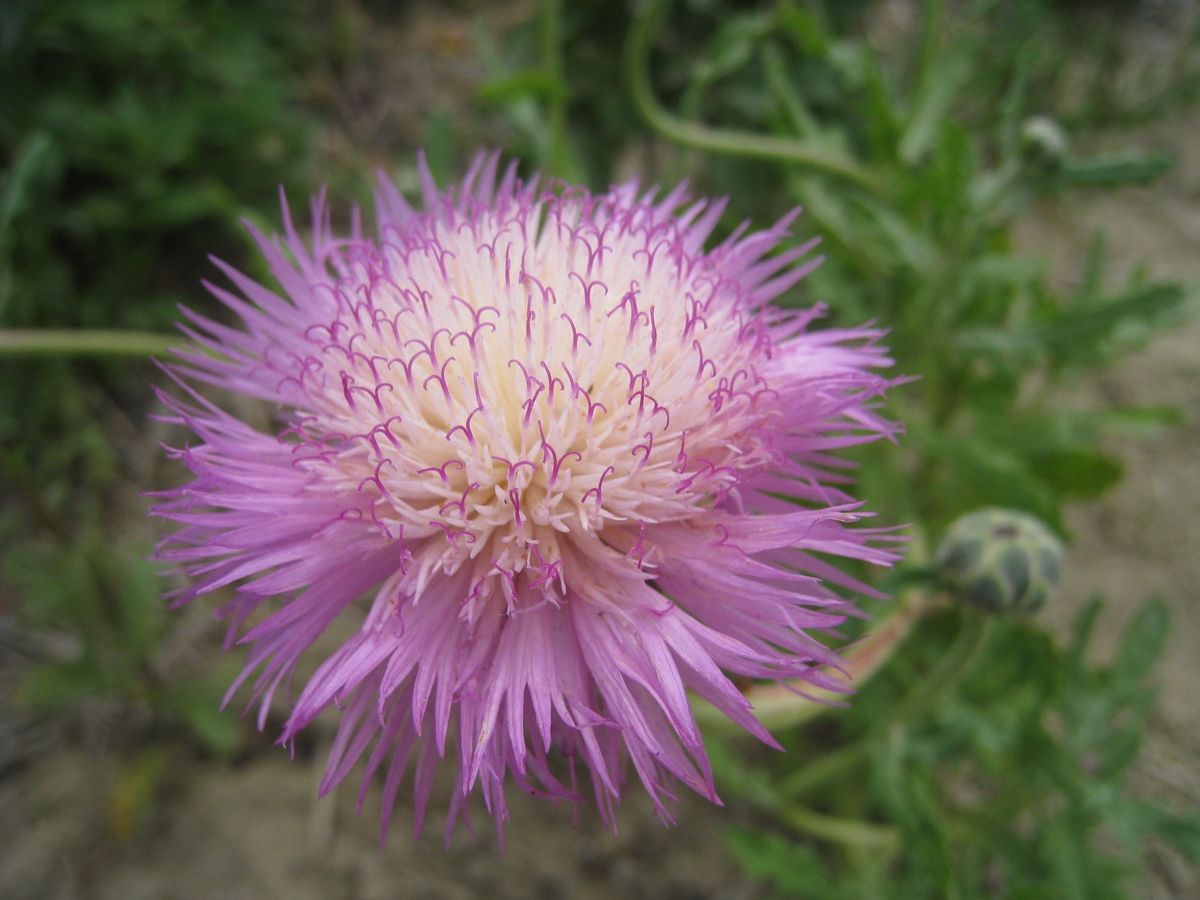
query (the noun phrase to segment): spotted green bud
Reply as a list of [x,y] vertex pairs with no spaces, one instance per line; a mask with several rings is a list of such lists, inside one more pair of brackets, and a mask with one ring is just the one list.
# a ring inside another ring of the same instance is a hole
[[965,515],[954,522],[944,536],[936,554],[936,563],[942,583],[961,602],[992,612],[1031,613],[1040,608],[1055,588],[1059,579],[1064,548],[1058,537],[1038,519],[1025,513],[1006,509],[990,508]]

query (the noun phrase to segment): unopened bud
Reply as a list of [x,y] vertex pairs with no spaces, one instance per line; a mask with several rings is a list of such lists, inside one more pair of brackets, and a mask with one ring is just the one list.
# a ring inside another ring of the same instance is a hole
[[1041,607],[1058,584],[1064,547],[1059,538],[1040,520],[1026,513],[1006,509],[990,508],[968,514],[955,521],[947,531],[937,551],[936,562],[942,583],[961,602],[992,612],[1032,613]]

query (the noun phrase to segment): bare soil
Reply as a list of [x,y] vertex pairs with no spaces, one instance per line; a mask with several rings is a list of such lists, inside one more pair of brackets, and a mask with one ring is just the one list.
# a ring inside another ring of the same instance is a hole
[[240,766],[188,763],[168,778],[169,789],[135,831],[122,837],[114,833],[111,789],[116,762],[72,749],[48,755],[18,778],[0,784],[0,830],[5,846],[0,862],[0,897],[114,900],[170,900],[290,898],[294,900],[371,900],[387,898],[527,900],[634,898],[751,900],[763,894],[742,878],[720,848],[727,823],[716,809],[688,798],[681,805],[679,826],[668,831],[652,817],[648,804],[635,794],[622,810],[620,834],[614,834],[586,815],[573,827],[570,810],[515,796],[509,843],[501,854],[491,833],[472,840],[461,834],[449,850],[443,850],[441,811],[432,809],[425,837],[415,841],[406,833],[413,811],[402,804],[396,810],[395,829],[384,849],[380,849],[376,808],[354,815],[352,790],[316,802],[315,793],[321,759],[292,762],[281,752],[256,755]]
[[[1072,535],[1063,588],[1056,602],[1042,614],[1047,627],[1065,638],[1071,622],[1091,596],[1099,594],[1107,600],[1094,642],[1098,659],[1111,659],[1126,625],[1147,598],[1161,595],[1169,605],[1173,629],[1157,670],[1159,693],[1151,734],[1133,776],[1137,790],[1183,808],[1200,808],[1200,597],[1200,321],[1193,296],[1191,319],[1102,375],[1074,385],[1066,399],[1104,406],[1172,406],[1182,411],[1184,423],[1147,440],[1113,436],[1107,446],[1122,459],[1127,475],[1114,491],[1100,500],[1071,510],[1068,519]],[[1161,150],[1177,160],[1174,169],[1152,186],[1091,195],[1072,194],[1068,201],[1040,206],[1018,229],[1018,249],[1048,258],[1056,278],[1066,283],[1079,276],[1079,266],[1096,231],[1107,233],[1110,277],[1118,281],[1146,262],[1155,276],[1200,287],[1200,110],[1194,109],[1141,130],[1135,135],[1115,135],[1100,144]],[[1200,896],[1200,869],[1159,848],[1153,855],[1151,874],[1143,886],[1146,897]]]

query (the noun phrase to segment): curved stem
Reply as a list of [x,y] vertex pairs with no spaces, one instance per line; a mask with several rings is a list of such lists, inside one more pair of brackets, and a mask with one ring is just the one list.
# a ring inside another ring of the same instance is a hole
[[0,329],[0,357],[71,356],[146,357],[165,356],[186,344],[186,339],[180,336],[134,331],[82,329],[78,330],[58,329]]
[[885,728],[912,718],[940,698],[970,672],[986,646],[992,619],[985,614],[969,611],[953,642],[936,667],[925,677],[922,688],[915,691],[896,707],[893,713],[866,734],[815,760],[792,774],[780,784],[780,793],[786,797],[796,797],[819,785],[833,781],[841,773],[865,760],[872,735]]
[[668,0],[650,0],[636,18],[626,47],[626,63],[635,104],[649,124],[666,137],[681,144],[716,153],[773,160],[807,168],[847,180],[877,193],[882,193],[882,184],[874,174],[841,154],[830,152],[806,142],[770,135],[715,128],[681,119],[660,104],[651,85],[649,70],[650,49],[666,11]]
[[[848,683],[857,689],[867,682],[900,647],[931,602],[924,591],[912,590],[907,592],[891,614],[878,620],[867,634],[844,654],[842,673]],[[815,687],[802,680],[754,685],[745,694],[754,708],[757,717],[769,730],[794,726],[810,720],[831,708],[843,699],[845,693]]]

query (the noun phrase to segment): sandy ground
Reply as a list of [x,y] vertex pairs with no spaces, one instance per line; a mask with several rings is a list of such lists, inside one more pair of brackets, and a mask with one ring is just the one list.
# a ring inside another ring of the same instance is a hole
[[[1132,779],[1138,790],[1184,808],[1200,807],[1200,601],[1200,321],[1192,298],[1193,317],[1104,375],[1073,386],[1069,397],[1097,406],[1174,406],[1183,412],[1184,423],[1149,440],[1114,437],[1107,444],[1124,462],[1127,477],[1101,501],[1078,506],[1067,517],[1073,538],[1059,600],[1043,613],[1045,624],[1063,637],[1078,611],[1094,593],[1106,597],[1107,605],[1098,626],[1094,648],[1099,659],[1111,659],[1122,630],[1146,598],[1159,594],[1170,604],[1172,631],[1157,670],[1159,700],[1152,719],[1153,729]],[[1068,202],[1040,206],[1018,230],[1017,245],[1027,253],[1049,257],[1055,278],[1065,283],[1078,275],[1078,265],[1097,229],[1108,233],[1110,276],[1120,279],[1146,261],[1156,276],[1200,285],[1200,112],[1194,109],[1137,133],[1139,147],[1164,151],[1177,160],[1173,170],[1151,187],[1092,195],[1072,194]],[[1200,872],[1171,853],[1153,853],[1153,879],[1143,887],[1149,896],[1173,897],[1200,896]],[[1113,148],[1130,143],[1128,136],[1113,138]]]
[[462,834],[448,853],[441,846],[441,812],[432,811],[426,836],[415,842],[405,832],[413,813],[401,804],[386,850],[380,852],[375,808],[354,815],[350,790],[320,804],[313,801],[319,760],[290,762],[282,753],[259,755],[240,766],[190,765],[168,778],[168,793],[130,839],[118,840],[111,834],[111,811],[101,787],[112,775],[113,760],[93,760],[75,749],[44,757],[21,777],[0,784],[0,834],[7,836],[0,864],[0,898],[94,898],[98,900],[185,900],[289,897],[293,900],[373,900],[392,897],[449,900],[489,897],[495,900],[636,898],[748,900],[763,894],[740,877],[732,863],[719,850],[726,821],[699,803],[685,803],[679,827],[669,831],[661,827],[638,797],[623,808],[621,833],[614,835],[590,820],[572,828],[569,811],[515,797],[510,842],[500,855],[490,833],[472,841]]

